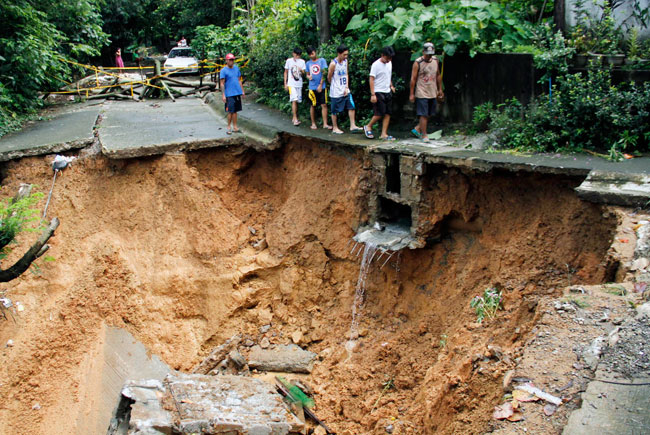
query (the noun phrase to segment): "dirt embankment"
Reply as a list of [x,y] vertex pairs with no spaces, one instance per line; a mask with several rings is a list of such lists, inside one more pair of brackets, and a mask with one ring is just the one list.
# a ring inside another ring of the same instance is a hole
[[[341,434],[383,433],[392,424],[394,433],[476,433],[482,430],[500,393],[500,376],[514,364],[518,349],[534,323],[537,298],[571,282],[600,282],[610,273],[604,260],[616,221],[599,207],[577,200],[570,180],[501,174],[464,174],[452,171],[427,177],[425,200],[432,233],[442,237],[425,249],[403,252],[384,267],[372,265],[360,329],[360,346],[348,362],[344,344],[350,323],[359,260],[350,255],[348,242],[365,215],[367,183],[361,152],[332,149],[292,139],[279,150],[259,153],[243,149],[213,150],[120,162],[93,157],[78,162],[58,180],[48,215],[60,217],[61,225],[50,245],[56,261],[42,265],[40,275],[28,275],[8,285],[12,299],[22,301],[26,308],[14,322],[1,323],[0,344],[12,339],[15,346],[2,349],[0,433],[74,433],[79,415],[87,409],[88,387],[84,374],[103,323],[125,327],[173,368],[187,371],[211,349],[238,331],[256,342],[266,337],[273,343],[287,343],[292,335],[322,358],[309,380],[317,392],[318,414]],[[51,172],[45,159],[31,158],[8,164],[4,183],[6,197],[23,181],[49,187]],[[489,285],[499,285],[505,293],[504,309],[494,321],[478,326],[468,301]],[[268,324],[272,327],[263,334],[258,328]]]

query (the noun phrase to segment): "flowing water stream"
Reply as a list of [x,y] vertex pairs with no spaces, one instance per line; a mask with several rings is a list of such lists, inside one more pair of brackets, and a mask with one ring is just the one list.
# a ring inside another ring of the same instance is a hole
[[356,286],[352,309],[352,319],[349,334],[349,339],[346,343],[345,347],[348,354],[348,361],[352,356],[352,354],[357,345],[358,332],[359,322],[364,295],[365,295],[367,278],[370,270],[370,266],[379,248],[375,245],[369,242],[364,245],[364,247],[358,279]]

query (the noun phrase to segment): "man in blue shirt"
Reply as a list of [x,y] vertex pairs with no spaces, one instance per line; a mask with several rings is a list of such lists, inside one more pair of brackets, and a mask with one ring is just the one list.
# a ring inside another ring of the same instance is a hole
[[323,118],[323,128],[328,129],[332,129],[327,120],[328,118],[326,100],[326,93],[325,76],[324,72],[327,68],[327,61],[323,58],[318,58],[315,49],[311,46],[307,48],[307,53],[310,59],[306,64],[307,74],[309,81],[309,97],[312,103],[310,107],[311,121],[312,122],[311,129],[317,129],[316,120],[316,107],[320,104]]
[[225,104],[225,110],[227,113],[227,128],[226,133],[229,134],[240,131],[237,126],[237,112],[242,111],[241,97],[245,96],[242,84],[242,77],[238,66],[234,65],[235,56],[231,53],[226,55],[226,67],[222,68],[220,72],[220,82],[222,93],[222,99]]

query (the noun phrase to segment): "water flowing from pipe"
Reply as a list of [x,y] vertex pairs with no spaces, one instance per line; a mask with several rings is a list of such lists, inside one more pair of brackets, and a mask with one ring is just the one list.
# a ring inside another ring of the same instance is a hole
[[366,243],[364,247],[358,279],[356,286],[352,309],[352,318],[349,335],[349,339],[346,343],[345,347],[348,354],[348,360],[351,358],[353,350],[356,348],[358,335],[358,330],[361,311],[362,306],[367,284],[367,279],[372,261],[377,253],[378,247],[371,243]]

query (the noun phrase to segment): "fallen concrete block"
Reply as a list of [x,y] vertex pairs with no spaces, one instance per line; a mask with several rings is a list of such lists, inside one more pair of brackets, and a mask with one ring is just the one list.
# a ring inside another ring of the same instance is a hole
[[315,353],[305,350],[294,344],[288,345],[278,345],[265,349],[257,345],[252,347],[248,356],[248,364],[251,369],[256,369],[264,371],[272,371],[296,373],[309,373],[312,371],[314,362],[317,356]]
[[156,380],[127,382],[123,388],[121,400],[130,402],[130,406],[121,406],[125,413],[115,420],[126,422],[113,430],[108,430],[110,435],[145,434],[155,435],[179,433],[281,435],[303,434],[305,430],[304,423],[291,413],[273,386],[259,379],[232,375],[214,376],[191,374],[170,375],[162,382]]
[[217,376],[193,375],[180,375],[166,378],[166,385],[176,408],[175,418],[180,422],[174,428],[182,433],[209,433],[218,434],[227,432],[267,435],[301,434],[305,425],[288,411],[280,395],[276,393],[273,386],[258,379],[231,375]]

